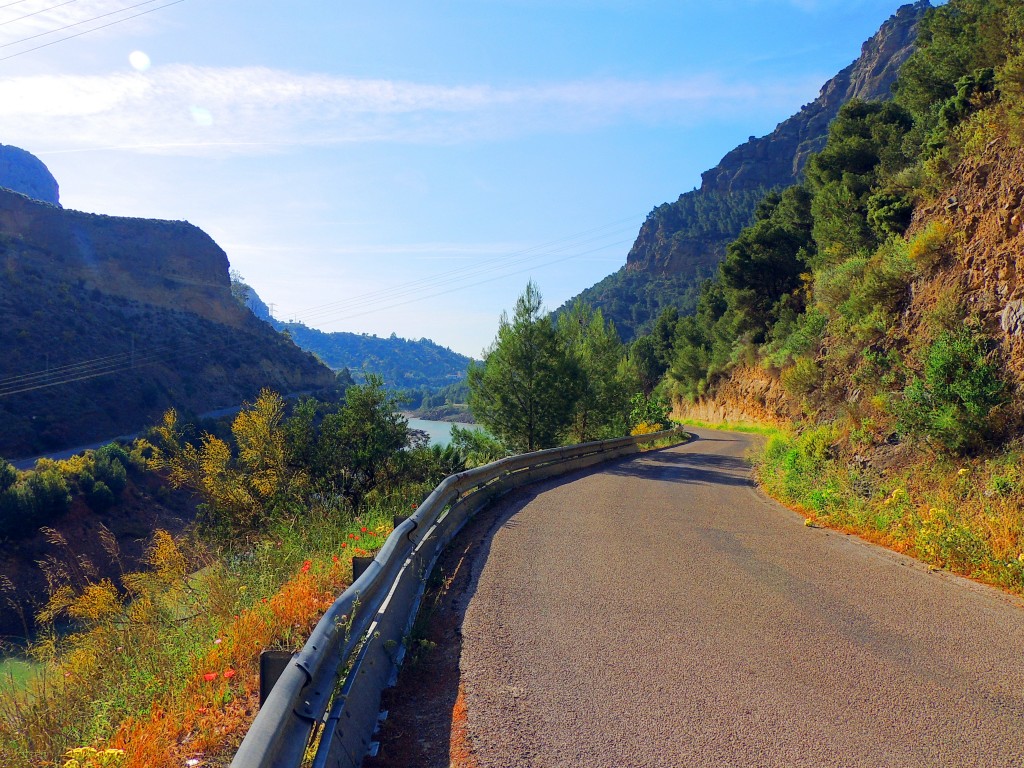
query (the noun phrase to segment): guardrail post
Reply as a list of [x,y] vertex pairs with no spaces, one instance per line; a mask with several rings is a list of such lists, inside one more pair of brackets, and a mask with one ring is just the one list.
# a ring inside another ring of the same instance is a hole
[[352,570],[353,574],[352,578],[353,584],[366,571],[370,564],[374,562],[374,558],[369,556],[354,556],[352,559]]
[[259,703],[262,708],[274,686],[294,655],[292,651],[276,650],[265,650],[261,652],[259,663],[259,678],[260,686]]

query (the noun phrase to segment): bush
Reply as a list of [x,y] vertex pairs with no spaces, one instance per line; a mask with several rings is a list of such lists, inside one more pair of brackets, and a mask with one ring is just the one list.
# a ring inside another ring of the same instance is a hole
[[822,372],[815,360],[804,357],[796,359],[793,365],[783,371],[781,375],[782,384],[790,393],[798,397],[806,397],[821,386]]
[[973,328],[965,327],[953,332],[944,332],[924,351],[922,375],[913,377],[904,390],[902,400],[895,406],[898,425],[902,432],[922,438],[942,450],[956,454],[961,454],[980,447],[989,440],[992,424],[992,410],[1007,402],[1006,383],[1000,378],[998,366],[988,360],[988,340]]
[[925,228],[910,241],[908,254],[909,258],[916,264],[923,268],[932,268],[940,261],[952,230],[952,223],[946,220],[931,221]]
[[16,482],[0,494],[0,537],[20,537],[31,535],[40,527],[65,514],[70,506],[71,496],[67,483],[61,473],[52,467],[23,473]]

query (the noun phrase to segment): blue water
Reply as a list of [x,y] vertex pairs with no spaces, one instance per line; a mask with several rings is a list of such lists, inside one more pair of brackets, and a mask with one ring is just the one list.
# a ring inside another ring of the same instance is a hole
[[[408,421],[409,428],[421,430],[429,434],[431,444],[445,446],[449,445],[451,441],[450,432],[452,424],[448,422],[443,422],[409,418]],[[457,424],[461,428],[467,427],[477,429],[479,425]]]

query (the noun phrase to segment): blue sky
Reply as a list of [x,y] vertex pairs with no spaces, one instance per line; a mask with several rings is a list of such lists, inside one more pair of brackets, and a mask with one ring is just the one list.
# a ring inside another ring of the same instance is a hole
[[[656,2],[608,0],[480,0],[433,2],[214,0],[0,0],[0,142],[23,147],[43,159],[59,181],[64,207],[105,214],[189,220],[212,235],[238,270],[282,319],[297,319],[317,328],[431,339],[476,357],[495,336],[499,312],[510,307],[531,276],[552,309],[621,266],[643,219],[652,208],[700,184],[699,175],[750,135],[762,135],[816,96],[823,82],[857,57],[861,45],[900,4],[888,1],[742,0]],[[28,50],[84,31],[80,37]]]

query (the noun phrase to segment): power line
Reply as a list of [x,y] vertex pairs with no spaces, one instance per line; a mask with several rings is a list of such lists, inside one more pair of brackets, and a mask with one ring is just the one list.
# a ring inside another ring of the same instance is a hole
[[16,1],[1,5],[0,4],[0,9],[9,7],[27,2],[29,0],[14,0]]
[[[471,283],[417,296],[404,301],[400,301],[357,312],[343,314],[330,318],[334,320],[345,320],[395,308],[434,298],[503,279],[517,274],[521,274],[531,271],[534,267],[530,266],[522,269],[488,278]],[[608,244],[585,252],[575,253],[546,263],[555,264],[571,260],[583,255],[600,251],[613,246],[631,242],[628,239]]]
[[[54,41],[37,46],[0,58],[1,62],[72,39],[143,16],[183,2],[186,0],[173,0],[173,1],[157,7],[80,32]],[[111,12],[45,32],[0,45],[0,48],[10,47],[27,41],[92,22],[96,20],[149,4],[158,0],[145,0],[145,1]]]
[[[591,253],[629,241],[618,240],[607,242],[596,248],[574,253],[563,259],[551,260],[554,257],[618,234],[624,229],[622,222],[635,222],[634,216],[610,224],[509,254],[495,257],[463,267],[450,270],[421,279],[362,294],[352,298],[312,307],[304,311],[291,313],[305,323],[322,322],[328,318],[337,319],[339,314],[347,318],[380,310],[372,308],[376,305],[399,306],[393,300],[413,296],[425,298],[493,281],[489,279],[467,285],[461,285],[438,294],[423,294],[432,288],[449,286],[453,281],[462,283],[490,273],[503,272],[505,277]],[[352,310],[365,308],[369,311],[354,314]],[[526,269],[507,270],[527,264]],[[602,234],[589,237],[582,236],[603,231]],[[629,227],[631,232],[634,224]]]
[[64,2],[30,13],[1,22],[0,21],[0,26],[2,26],[26,19],[46,12],[79,1],[77,0],[65,0]]

